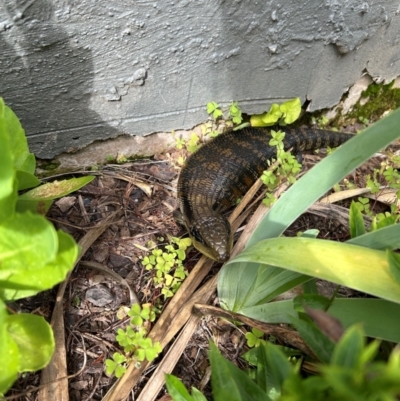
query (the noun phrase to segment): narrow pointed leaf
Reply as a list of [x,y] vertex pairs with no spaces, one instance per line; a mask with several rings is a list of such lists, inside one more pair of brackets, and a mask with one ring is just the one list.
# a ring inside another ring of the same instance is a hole
[[355,202],[352,202],[351,204],[349,216],[350,230],[351,239],[357,237],[366,233],[366,230],[364,220],[361,212],[359,208],[357,207]]
[[264,391],[243,371],[220,355],[215,345],[211,343],[211,349],[209,354],[212,370],[212,384],[214,399],[216,401],[245,401],[258,401],[262,400],[269,401],[270,399]]
[[46,213],[51,205],[53,200],[69,194],[81,188],[91,182],[94,178],[94,176],[85,176],[83,177],[73,178],[60,181],[56,181],[42,185],[30,190],[19,196],[17,203],[17,211],[22,212],[29,210],[37,213],[44,214]]
[[266,358],[268,362],[268,365],[274,375],[275,381],[282,387],[283,382],[288,378],[292,371],[293,367],[288,360],[285,354],[276,346],[270,343],[265,343],[266,353]]
[[292,324],[296,329],[304,340],[308,345],[320,362],[325,363],[329,363],[332,354],[334,349],[334,343],[315,326],[315,324],[307,319],[292,318],[291,321]]
[[194,400],[180,379],[179,379],[173,375],[169,374],[166,374],[165,377],[166,386],[168,390],[169,395],[172,397],[173,401],[194,401]]
[[317,239],[301,238],[276,238],[262,241],[244,251],[233,260],[225,265],[227,269],[236,262],[250,262],[275,266],[329,281],[395,302],[400,303],[400,283],[393,280],[385,252],[370,249],[350,244]]
[[361,360],[362,352],[364,348],[365,344],[364,333],[362,329],[358,326],[353,326],[348,330],[346,331],[337,345],[332,355],[331,363],[335,365],[355,369],[361,365]]

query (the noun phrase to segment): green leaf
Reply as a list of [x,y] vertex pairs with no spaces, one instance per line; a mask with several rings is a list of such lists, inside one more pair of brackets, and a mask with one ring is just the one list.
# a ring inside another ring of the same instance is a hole
[[361,212],[354,201],[352,201],[350,208],[349,216],[350,230],[351,238],[353,238],[357,237],[366,233],[366,230],[363,217]]
[[10,140],[7,132],[7,128],[5,119],[6,107],[1,97],[0,100],[0,144],[1,142],[0,151],[0,223],[10,217],[14,213],[17,196],[16,176],[16,172],[13,164],[13,160],[11,150]]
[[135,353],[134,354],[138,361],[142,362],[143,361],[146,359],[146,350],[139,348],[141,349],[136,349]]
[[[191,396],[181,380],[174,376],[170,374],[165,374],[165,380],[167,389],[170,396],[172,397],[173,401],[195,401],[195,399]],[[206,400],[205,397],[204,400]]]
[[51,288],[65,279],[67,274],[73,267],[79,253],[79,249],[72,237],[60,230],[56,232],[53,227],[43,216],[27,214],[17,215],[7,227],[0,226],[0,257],[4,257],[3,264],[0,268],[0,295],[5,299],[14,300],[33,295],[40,291]]
[[386,251],[386,252],[389,265],[390,271],[394,279],[400,284],[400,255],[389,250]]
[[[52,225],[43,217],[28,213],[24,214],[18,214],[4,222],[0,227],[0,258],[2,262],[0,268],[0,286],[4,288],[7,285],[12,287],[16,286],[20,288],[17,281],[14,276],[19,273],[19,269],[23,270],[25,275],[29,271],[36,271],[37,265],[49,263],[55,258],[57,250],[57,237],[56,232]],[[35,286],[29,277],[30,284]],[[39,284],[36,288],[40,289]]]
[[[276,390],[276,386],[278,386],[280,392],[280,387],[277,382],[275,386],[270,383],[271,379],[273,380],[274,377],[269,370],[266,352],[266,348],[265,343],[260,343],[259,346],[255,347],[251,355],[248,355],[248,352],[244,357],[248,362],[250,358],[255,359],[251,363],[256,365],[255,375],[255,379],[258,386],[268,394],[271,386]],[[273,399],[275,397],[270,397]]]
[[396,214],[392,215],[389,215],[380,219],[377,222],[377,216],[375,216],[372,222],[371,229],[371,230],[375,230],[387,227],[395,224],[398,218],[398,215]]
[[303,294],[295,297],[293,301],[295,310],[300,312],[304,312],[304,304],[313,309],[318,309],[327,310],[331,302],[329,298],[316,294]]
[[[252,329],[252,332],[247,332],[245,335],[245,339],[246,337],[248,347],[252,347],[259,346],[260,342],[260,336],[257,336],[257,333],[254,333],[254,330],[256,329]],[[262,334],[264,334],[263,332]]]
[[20,353],[20,363],[19,372],[34,371],[44,368],[51,360],[54,350],[55,345],[53,333],[51,327],[43,317],[31,314],[23,314],[10,315],[6,322],[8,331],[11,337],[17,345]]
[[125,362],[126,361],[126,357],[120,353],[117,352],[113,354],[113,358],[114,360],[117,364],[121,364]]
[[[17,345],[8,332],[6,323],[9,316],[7,312],[6,305],[0,299],[0,395],[4,394],[12,385],[17,378],[17,376],[20,366],[20,353]],[[0,110],[1,108],[1,102],[0,104]]]
[[278,104],[272,104],[270,110],[267,112],[259,115],[255,115],[251,116],[250,121],[251,126],[256,127],[262,127],[275,125],[278,122],[282,115],[282,113]]
[[[247,264],[247,268],[245,271],[241,264],[236,263],[231,265],[230,269],[223,268],[220,272],[218,280],[218,292],[221,297],[221,304],[230,310],[247,314],[243,311],[250,306],[263,305],[270,301],[280,294],[285,292],[298,285],[310,280],[310,277],[287,270],[281,269],[277,269],[272,266],[264,265],[259,263]],[[223,277],[227,278],[226,282]],[[237,283],[237,285],[232,284]]]
[[193,387],[192,388],[192,396],[194,401],[207,401],[206,397],[197,389]]
[[[360,364],[363,365],[373,361],[373,360],[376,356],[378,354],[381,343],[381,341],[377,340],[373,340],[366,345],[363,350],[360,359]],[[362,331],[363,336],[366,334]],[[354,326],[352,327],[356,327],[358,326]]]
[[111,376],[114,372],[117,366],[117,365],[113,360],[109,359],[108,358],[105,362],[106,366],[106,374]]
[[236,262],[249,262],[279,267],[309,276],[313,276],[322,279],[389,300],[400,303],[400,283],[394,281],[391,274],[385,252],[378,251],[355,245],[324,240],[307,238],[285,238],[281,237],[262,241],[247,249],[225,265],[229,270]]
[[308,317],[301,314],[302,319],[292,317],[291,322],[301,336],[311,349],[316,357],[323,363],[329,363],[332,353],[334,349],[334,344],[326,335],[321,332],[312,321],[310,321]]
[[115,374],[116,378],[121,378],[124,374],[126,371],[127,370],[125,366],[120,365],[116,365],[115,370]]
[[253,127],[264,127],[265,125],[262,118],[263,118],[263,114],[258,114],[260,115],[252,115],[250,118],[250,125]]
[[17,171],[18,191],[19,191],[35,187],[39,185],[40,181],[35,175],[25,171],[19,170]]
[[271,400],[269,396],[249,378],[247,374],[220,355],[216,346],[211,342],[209,356],[212,369],[212,374],[211,378],[214,398],[215,401],[224,401],[228,400],[233,401],[258,401],[263,400],[267,401]]
[[274,381],[282,387],[282,385],[286,379],[288,379],[293,369],[293,368],[288,359],[286,355],[276,346],[270,343],[266,343],[264,346],[265,348],[268,365],[272,372],[274,376]]
[[53,200],[67,195],[81,188],[91,182],[94,178],[94,176],[83,176],[85,177],[74,178],[60,181],[56,181],[42,185],[24,193],[25,194],[20,195],[17,202],[17,211],[22,212],[29,210],[36,213],[45,214],[51,206]]
[[309,295],[318,295],[318,289],[316,283],[316,279],[305,282],[306,283],[302,284],[303,292],[304,294]]
[[272,104],[270,109],[267,113],[263,114],[262,121],[263,121],[265,126],[269,126],[274,125],[278,122],[282,115],[282,112],[279,105],[277,104]]
[[34,174],[36,165],[35,158],[33,154],[29,152],[27,141],[24,130],[15,114],[9,107],[5,105],[3,99],[0,97],[0,120],[4,120],[5,130],[9,141],[11,153],[13,157],[13,162],[16,169],[28,172],[29,173]]
[[[281,375],[274,372],[274,366],[271,366],[271,362],[275,364],[280,362],[285,370],[287,367],[287,357],[281,358],[274,356],[274,351],[269,350],[270,344],[263,342],[259,347],[255,348],[256,364],[257,368],[256,371],[256,380],[259,387],[265,391],[272,400],[276,400],[281,394],[281,387],[282,383],[281,379]],[[278,346],[275,351],[282,354]]]
[[364,331],[358,326],[353,326],[347,330],[341,338],[334,350],[332,356],[331,363],[335,365],[355,369],[361,367],[361,359],[363,350],[365,346]]
[[299,118],[301,111],[301,103],[300,98],[296,98],[285,102],[280,105],[280,110],[283,114],[283,120],[285,124],[290,124],[297,120]]
[[[161,353],[162,349],[161,344],[158,342],[157,341],[154,345],[150,345],[145,351],[146,353],[146,360],[150,362],[157,358],[157,356]],[[151,344],[151,339],[149,338]]]
[[389,249],[394,250],[400,248],[400,224],[390,225],[375,231],[367,233],[363,235],[353,238],[345,243],[351,244],[358,245],[379,250],[384,250]]
[[207,114],[211,114],[212,113],[217,109],[219,108],[219,105],[215,102],[210,102],[208,103],[207,104]]

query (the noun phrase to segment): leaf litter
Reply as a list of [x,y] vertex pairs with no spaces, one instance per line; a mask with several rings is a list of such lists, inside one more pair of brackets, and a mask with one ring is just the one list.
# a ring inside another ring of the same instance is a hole
[[[138,298],[140,303],[152,303],[161,296],[160,291],[151,287],[152,275],[141,265],[141,259],[157,246],[167,245],[168,235],[177,236],[186,234],[175,222],[171,213],[177,207],[176,186],[178,171],[168,155],[160,155],[153,160],[144,160],[118,165],[108,165],[101,167],[95,180],[72,195],[62,198],[53,204],[48,214],[49,219],[58,227],[71,234],[77,242],[93,227],[112,213],[118,212],[117,217],[82,257],[82,263],[75,268],[69,279],[64,297],[63,311],[65,326],[66,363],[68,375],[78,374],[68,379],[68,391],[70,401],[93,400],[102,400],[115,382],[115,378],[106,376],[104,369],[105,360],[120,350],[115,340],[117,330],[127,325],[127,319],[121,311],[132,303],[127,284]],[[236,326],[231,322],[208,314],[199,319],[196,328],[181,353],[172,373],[180,377],[188,388],[193,386],[203,391],[206,397],[211,397],[210,378],[210,368],[207,354],[210,338],[218,345],[223,355],[243,369],[247,366],[241,356],[247,349],[245,334],[252,329],[247,326]],[[310,210],[293,223],[285,235],[295,235],[310,228],[320,229],[320,237],[343,241],[350,237],[345,213],[333,206],[329,213]],[[50,321],[56,298],[56,289],[16,302],[16,310],[40,314]],[[7,395],[12,396],[40,386],[40,372],[22,375]],[[382,156],[377,156],[361,167],[349,179],[359,187],[365,186],[365,176],[380,164]],[[146,384],[150,383],[154,368],[150,366],[142,372],[133,389],[134,399],[130,394],[128,400],[137,399]],[[201,256],[192,249],[185,260],[185,267],[190,271]],[[320,159],[321,155],[306,155],[302,162],[307,170]],[[319,288],[328,295],[334,290],[328,283],[318,282]],[[216,265],[206,274],[203,283],[217,274],[220,266]],[[24,399],[39,400],[37,391],[31,391]],[[219,306],[215,291],[208,302],[212,305]],[[354,290],[340,289],[343,296],[354,296]],[[155,365],[155,367],[167,353],[171,345],[167,345]],[[345,200],[340,203],[345,212],[351,201]],[[124,280],[120,282],[106,270],[111,270]],[[166,395],[163,388],[155,399],[160,399]],[[181,157],[182,153],[175,150],[172,158]],[[93,264],[101,265],[104,269],[93,267]]]

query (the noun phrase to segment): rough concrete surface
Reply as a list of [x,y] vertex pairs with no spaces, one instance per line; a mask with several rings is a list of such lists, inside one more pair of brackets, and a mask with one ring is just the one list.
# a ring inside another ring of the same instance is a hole
[[60,170],[72,170],[90,166],[100,165],[106,163],[108,155],[115,159],[119,156],[132,157],[145,157],[152,156],[156,154],[164,152],[174,146],[175,141],[174,137],[189,140],[191,132],[200,132],[199,126],[194,129],[191,131],[177,131],[173,137],[170,133],[158,133],[146,136],[120,136],[116,138],[102,141],[97,141],[74,153],[63,153],[55,157],[53,161],[60,164],[56,167]]
[[125,134],[136,135],[190,128],[205,120],[204,104],[213,100],[223,104],[236,99],[246,113],[263,112],[271,103],[299,96],[303,100],[310,99],[309,110],[331,107],[338,103],[343,93],[366,72],[376,81],[389,81],[400,75],[400,8],[398,0],[367,1],[353,0],[296,1],[290,0],[283,2],[272,0],[251,2],[236,0],[198,1],[178,0],[166,1],[96,0],[2,0],[0,6],[0,94],[22,120],[32,149],[39,158],[50,158],[60,153],[75,151],[92,142]]

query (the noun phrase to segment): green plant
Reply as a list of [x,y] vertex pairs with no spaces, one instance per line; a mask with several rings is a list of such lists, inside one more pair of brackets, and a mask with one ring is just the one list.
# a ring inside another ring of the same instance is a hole
[[301,103],[299,98],[295,98],[279,105],[277,104],[273,104],[268,112],[262,114],[256,115],[251,116],[250,121],[251,126],[255,127],[259,127],[272,126],[278,124],[283,126],[284,125],[290,124],[297,120],[300,115],[301,111]]
[[[370,191],[374,195],[378,198],[382,190],[382,189],[389,188],[396,190],[396,198],[399,199],[400,191],[400,175],[397,170],[396,165],[397,161],[397,157],[389,157],[387,161],[381,163],[381,167],[373,169],[373,173],[366,176],[366,186]],[[376,214],[373,207],[371,208],[370,199],[365,197],[358,197],[355,204],[361,212],[368,216],[373,218],[372,230],[380,228],[387,224],[390,221],[393,225],[398,219],[399,215],[397,209],[396,202],[391,203],[391,212],[380,213]]]
[[263,340],[264,333],[258,329],[252,328],[251,332],[247,332],[245,335],[245,337],[247,341],[247,345],[250,347],[255,347],[260,346],[260,344],[264,342],[265,344],[265,340]]
[[183,149],[183,148],[185,145],[186,144],[185,139],[181,138],[175,138],[175,146],[178,150]]
[[239,108],[238,103],[237,101],[233,102],[229,105],[229,119],[236,125],[240,124],[242,121],[243,120],[242,115],[241,109]]
[[[242,116],[242,112],[236,100],[228,105],[228,107],[224,117],[224,113],[219,104],[215,102],[211,102],[207,103],[207,113],[215,120],[222,118],[226,121],[236,125],[240,124],[243,120]],[[216,135],[214,130],[211,136]]]
[[[15,114],[5,104],[0,97],[0,273],[0,394],[4,394],[16,379],[19,372],[33,371],[43,368],[51,359],[54,349],[54,337],[50,326],[42,317],[31,314],[15,313],[6,306],[6,302],[20,299],[51,288],[65,279],[78,257],[79,249],[72,237],[60,230],[56,231],[53,226],[44,216],[54,199],[78,189],[93,179],[93,176],[39,185],[40,181],[35,175],[36,160],[33,154],[29,152],[24,130]],[[19,194],[23,190],[27,192]]]
[[152,250],[151,254],[143,258],[142,263],[146,270],[154,270],[155,274],[153,280],[156,288],[161,288],[161,293],[165,299],[172,297],[178,289],[187,275],[189,274],[185,269],[182,262],[185,260],[186,256],[185,251],[191,244],[191,238],[186,238],[182,239],[174,237],[170,237],[171,243],[165,246],[165,251],[158,248]]
[[119,164],[123,164],[127,162],[128,160],[128,158],[123,154],[118,154],[116,158],[116,163]]
[[127,365],[132,362],[139,363],[145,360],[152,361],[157,357],[162,350],[162,348],[159,342],[153,343],[151,339],[146,337],[148,332],[147,325],[155,320],[156,314],[153,308],[148,304],[143,304],[141,308],[139,304],[134,304],[127,314],[131,317],[129,326],[124,330],[120,328],[117,332],[116,340],[124,350],[124,354],[118,352],[114,353],[112,359],[106,359],[106,373],[109,375],[115,374],[118,379],[125,373]]
[[285,151],[283,142],[285,135],[285,133],[281,131],[276,132],[271,129],[271,134],[272,138],[269,143],[271,146],[275,146],[277,154],[276,160],[272,160],[271,163],[277,162],[272,169],[267,170],[263,172],[261,179],[268,188],[269,192],[263,202],[268,206],[275,202],[276,200],[272,193],[273,190],[277,188],[284,178],[285,179],[292,184],[296,181],[296,176],[301,170],[301,165],[293,155],[289,151]]
[[346,119],[357,119],[364,124],[368,124],[370,122],[381,118],[389,111],[397,109],[400,105],[400,88],[394,88],[394,80],[388,84],[375,83],[371,83],[366,90],[362,92],[361,96],[350,112],[346,115]]
[[[381,400],[396,401],[400,395],[400,348],[394,348],[386,361],[377,357],[379,349],[379,341],[366,342],[363,331],[359,326],[353,326],[346,331],[337,344],[326,350],[325,346],[327,339],[319,330],[312,330],[314,339],[313,344],[319,343],[319,349],[327,351],[326,361],[315,364],[316,374],[305,377],[300,373],[301,358],[291,358],[294,351],[265,342],[248,352],[244,357],[254,366],[249,375],[221,356],[213,343],[209,353],[212,370],[211,381],[214,401],[222,401],[228,399],[235,401],[300,401],[307,400],[320,401],[355,400]],[[178,379],[171,375],[166,375],[166,383],[168,391],[174,401],[202,401],[206,399],[197,389],[192,389],[192,396]],[[305,323],[306,330],[311,334],[312,323]]]
[[[125,330],[118,328],[116,339],[119,344],[124,350],[123,354],[119,352],[113,354],[112,359],[106,359],[106,373],[110,375],[114,374],[118,378],[124,374],[128,365],[133,362],[138,364],[144,360],[153,361],[162,350],[160,343],[158,342],[153,343],[151,339],[147,337],[149,324],[154,321],[156,317],[156,308],[147,303],[141,306],[135,303],[127,314],[131,317],[130,323]],[[176,237],[170,237],[170,243],[164,247],[164,250],[157,248],[153,249],[151,253],[143,258],[142,263],[146,270],[154,270],[153,282],[156,289],[161,289],[161,293],[165,299],[172,297],[178,289],[188,274],[184,267],[182,262],[186,257],[185,251],[191,244],[190,238],[181,239]]]
[[319,118],[312,117],[311,119],[311,123],[317,125],[322,128],[324,128],[328,125],[329,121],[329,119],[325,116],[324,115]]
[[214,102],[211,102],[207,103],[207,113],[212,116],[214,120],[216,120],[221,117],[223,116],[222,110],[221,109],[218,103]]
[[187,150],[191,153],[193,153],[198,149],[200,145],[199,144],[200,139],[197,135],[197,134],[193,132],[189,140],[186,144],[186,146]]
[[[175,147],[179,150],[185,148],[186,148],[189,153],[194,153],[200,146],[200,139],[196,133],[192,132],[189,140],[185,142],[185,139],[181,138],[175,138]],[[183,156],[180,156],[177,163],[181,165],[184,164],[184,160]]]
[[363,126],[367,126],[369,124],[369,120],[366,117],[360,116],[358,118],[361,123],[365,125]]
[[362,197],[358,197],[358,201],[354,203],[360,211],[361,212],[368,216],[372,216],[373,214],[370,208],[370,201],[368,198]]

